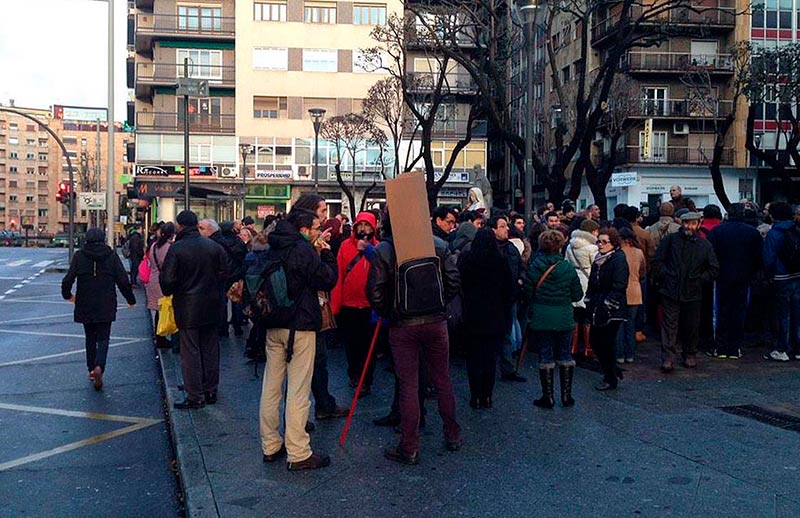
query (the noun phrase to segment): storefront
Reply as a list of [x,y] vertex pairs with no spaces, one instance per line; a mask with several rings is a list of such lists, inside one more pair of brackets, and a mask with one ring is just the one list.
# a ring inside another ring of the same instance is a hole
[[245,208],[245,214],[251,216],[256,222],[256,228],[261,228],[266,217],[270,215],[285,214],[290,209],[291,191],[291,186],[287,184],[248,184]]

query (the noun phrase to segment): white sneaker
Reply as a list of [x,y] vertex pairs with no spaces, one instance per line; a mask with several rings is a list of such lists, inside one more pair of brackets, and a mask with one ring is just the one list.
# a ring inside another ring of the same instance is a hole
[[621,364],[620,365],[625,363],[625,359],[623,358],[617,358],[616,361],[617,364]]
[[784,352],[780,352],[775,350],[763,356],[764,360],[769,360],[781,362],[787,362],[790,360],[788,355]]

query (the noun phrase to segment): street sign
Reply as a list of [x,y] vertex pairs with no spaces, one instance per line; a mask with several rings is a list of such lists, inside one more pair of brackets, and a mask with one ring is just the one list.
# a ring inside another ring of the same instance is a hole
[[258,205],[257,208],[257,216],[259,219],[263,219],[270,215],[274,215],[276,212],[276,207],[273,205]]
[[209,97],[209,85],[208,80],[204,80],[193,78],[188,78],[180,77],[178,80],[178,86],[176,94],[178,95],[194,97]]
[[626,187],[636,185],[638,182],[638,173],[634,171],[629,171],[627,172],[613,173],[611,177],[611,187]]
[[79,205],[80,210],[106,210],[106,194],[101,192],[82,192],[77,194]]

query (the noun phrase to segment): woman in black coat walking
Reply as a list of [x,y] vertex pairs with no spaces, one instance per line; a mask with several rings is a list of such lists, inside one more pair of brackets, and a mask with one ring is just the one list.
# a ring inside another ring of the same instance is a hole
[[467,365],[471,396],[470,404],[472,408],[491,408],[496,366],[496,357],[502,342],[511,325],[511,311],[515,286],[508,262],[500,251],[494,233],[488,229],[479,229],[469,249],[460,256],[458,266],[460,271],[463,296],[463,311],[464,335],[467,339]]
[[[111,324],[116,318],[117,299],[116,286],[120,290],[131,308],[136,301],[123,265],[115,251],[105,244],[105,234],[102,229],[92,228],[87,233],[83,247],[73,257],[68,272],[62,281],[62,297],[75,303],[74,320],[84,325],[87,366],[89,371],[89,377],[97,391],[102,387],[110,336]],[[72,295],[72,286],[77,278],[77,293]]]
[[602,228],[599,232],[597,244],[599,250],[592,266],[585,301],[590,322],[590,341],[604,373],[603,382],[595,387],[597,391],[615,390],[619,379],[622,379],[622,372],[617,366],[615,356],[616,339],[621,322],[626,321],[628,312],[626,294],[628,285],[629,269],[626,258],[621,248],[621,238],[615,228]]

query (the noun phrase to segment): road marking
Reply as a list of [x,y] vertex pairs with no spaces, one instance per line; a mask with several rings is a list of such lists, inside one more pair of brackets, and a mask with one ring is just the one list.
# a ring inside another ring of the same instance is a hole
[[[41,356],[25,359],[1,363],[0,362],[0,367],[19,365],[44,360],[78,354],[84,354],[86,349],[76,349],[65,352]],[[136,340],[128,340],[115,344],[109,345],[109,349],[147,341],[150,339],[138,339]]]
[[32,267],[41,268],[46,267],[55,262],[56,261],[50,260],[46,260],[44,261],[40,261],[40,262],[33,265],[32,266]]
[[13,293],[17,290],[13,289],[10,289],[8,290],[3,294],[5,294],[7,295]]
[[[15,334],[37,336],[45,336],[67,338],[76,338],[85,339],[85,334],[76,334],[54,333],[42,332],[28,331],[14,330],[0,329],[0,333],[11,334]],[[110,340],[145,340],[150,338],[123,336],[111,336]]]
[[[22,322],[25,322],[39,320],[44,320],[52,318],[56,318],[68,316],[74,316],[74,312],[70,312],[70,313],[50,315],[23,318],[19,319],[14,319],[1,322],[0,321],[0,325]],[[1,296],[5,298],[5,295]]]
[[42,414],[83,418],[97,420],[131,423],[131,425],[123,428],[64,445],[0,464],[0,472],[43,459],[91,445],[96,444],[137,431],[161,423],[162,419],[154,419],[94,413],[18,405],[0,403],[0,409]]
[[24,279],[24,277],[0,277],[0,280],[20,280]]
[[23,287],[23,285],[22,284],[18,284],[14,286],[14,289],[19,289]]
[[11,262],[6,265],[10,267],[15,267],[24,265],[31,262],[31,260],[27,259],[22,259]]

